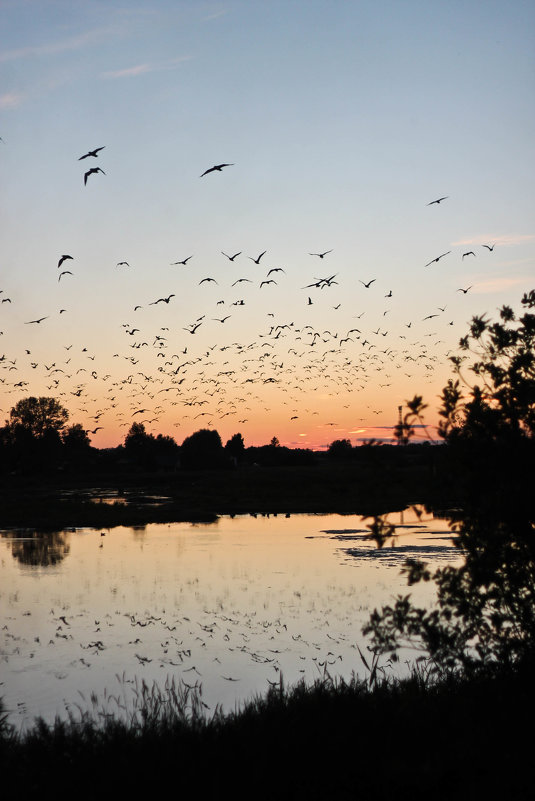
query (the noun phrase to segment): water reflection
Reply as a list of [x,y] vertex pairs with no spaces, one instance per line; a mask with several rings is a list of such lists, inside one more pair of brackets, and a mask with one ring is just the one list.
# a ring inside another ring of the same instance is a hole
[[70,533],[65,531],[40,533],[35,532],[28,532],[16,533],[10,532],[7,541],[14,559],[24,565],[35,567],[44,567],[55,566],[65,558],[70,552]]
[[[0,540],[0,599],[5,623],[0,633],[1,692],[16,724],[30,723],[38,713],[51,720],[83,696],[117,692],[117,676],[126,687],[137,678],[163,686],[169,677],[191,684],[202,683],[204,703],[213,710],[219,703],[226,709],[266,689],[282,675],[288,684],[302,678],[311,682],[325,671],[348,678],[361,667],[357,646],[364,647],[361,629],[372,608],[388,602],[406,587],[398,566],[409,550],[428,554],[428,560],[457,557],[445,520],[399,514],[392,519],[400,528],[399,546],[378,551],[365,539],[367,523],[357,516],[320,515],[222,517],[214,524],[165,524],[110,529],[103,538],[100,531],[87,529],[43,535],[8,532]],[[27,571],[28,564],[48,567],[44,570]],[[414,591],[429,592],[428,586]]]

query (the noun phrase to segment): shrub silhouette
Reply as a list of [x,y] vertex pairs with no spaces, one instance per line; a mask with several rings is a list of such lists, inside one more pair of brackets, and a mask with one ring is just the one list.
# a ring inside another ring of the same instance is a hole
[[[483,316],[473,317],[468,335],[460,340],[460,354],[451,358],[457,376],[443,389],[440,432],[447,445],[446,469],[460,508],[447,513],[463,562],[459,567],[449,566],[432,571],[421,561],[407,560],[404,570],[410,587],[420,581],[433,581],[437,591],[437,604],[430,610],[413,605],[410,595],[398,597],[394,604],[374,611],[364,629],[377,652],[394,655],[403,646],[415,647],[428,657],[439,672],[478,673],[516,666],[533,655],[535,648],[535,516],[533,506],[535,451],[535,315],[529,311],[535,307],[535,290],[522,297],[523,314],[518,318],[509,306],[502,307],[498,322],[491,322]],[[371,529],[380,546],[389,533],[376,519]],[[411,414],[421,418],[422,398],[414,398]],[[404,421],[410,430],[411,417]]]

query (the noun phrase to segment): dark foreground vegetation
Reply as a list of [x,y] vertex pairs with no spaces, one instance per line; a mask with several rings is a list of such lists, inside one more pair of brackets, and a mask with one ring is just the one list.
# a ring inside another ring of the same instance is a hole
[[147,690],[140,696],[140,706],[127,725],[115,719],[103,722],[88,716],[85,722],[38,726],[23,739],[5,735],[0,744],[3,798],[137,798],[158,797],[213,799],[427,799],[457,801],[480,798],[529,799],[532,795],[532,737],[520,735],[523,725],[530,731],[535,711],[533,665],[524,665],[511,675],[465,680],[451,678],[436,685],[428,684],[421,673],[402,683],[334,683],[326,679],[311,687],[298,686],[288,691],[273,687],[264,698],[251,702],[237,714],[201,718],[195,699],[175,687],[166,692]]
[[[363,632],[370,637],[366,682],[335,683],[327,675],[313,687],[274,688],[233,715],[204,717],[202,699],[183,686],[140,689],[137,707],[122,719],[93,712],[50,727],[40,722],[27,734],[15,733],[4,720],[0,742],[5,797],[48,795],[87,798],[110,793],[140,797],[162,792],[203,798],[384,799],[533,798],[532,736],[535,694],[535,513],[532,490],[535,485],[535,316],[535,290],[522,299],[523,316],[503,306],[497,323],[476,316],[453,361],[456,375],[443,390],[441,410],[443,449],[433,448],[430,463],[414,462],[413,468],[428,476],[426,491],[448,493],[455,503],[445,509],[463,558],[461,565],[432,568],[420,561],[408,560],[404,569],[409,587],[423,581],[435,584],[438,600],[432,609],[417,607],[409,593],[372,614]],[[374,473],[362,470],[360,483],[353,472],[350,484],[328,482],[336,469],[334,462],[309,481],[309,500],[325,486],[331,500],[340,486],[349,508],[368,503],[374,516],[369,533],[379,547],[387,547],[396,532],[378,508],[373,510],[373,485],[386,463]],[[407,681],[389,681],[379,666],[398,659],[399,648],[409,646],[423,657]],[[397,431],[407,460],[415,423],[422,425],[425,404],[416,395]],[[404,497],[410,486],[395,469],[395,459],[389,463],[391,485],[399,490],[399,503],[417,499]],[[360,469],[344,444],[347,458],[338,463],[340,472]],[[241,473],[244,483],[265,474],[260,466]],[[251,496],[235,497],[236,511],[246,510]],[[267,501],[261,481],[252,502]],[[302,486],[292,485],[293,494],[301,499]],[[229,498],[233,486],[230,482],[220,499]],[[190,473],[190,493],[199,474]],[[287,465],[284,470],[302,470],[305,466]]]

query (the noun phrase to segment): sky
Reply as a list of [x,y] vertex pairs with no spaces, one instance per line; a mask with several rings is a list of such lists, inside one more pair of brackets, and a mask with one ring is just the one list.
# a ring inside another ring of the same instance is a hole
[[416,436],[434,436],[440,392],[453,373],[450,361],[474,314],[494,317],[504,303],[518,309],[522,294],[535,287],[535,7],[532,2],[336,1],[127,2],[80,0],[0,0],[0,419],[5,420],[19,399],[29,396],[55,396],[70,412],[70,423],[82,423],[96,448],[120,445],[133,422],[143,422],[147,432],[173,436],[178,443],[200,428],[216,428],[224,442],[239,431],[248,445],[264,445],[275,435],[283,445],[321,449],[337,438],[390,440],[400,407],[417,393],[425,398],[429,428]]

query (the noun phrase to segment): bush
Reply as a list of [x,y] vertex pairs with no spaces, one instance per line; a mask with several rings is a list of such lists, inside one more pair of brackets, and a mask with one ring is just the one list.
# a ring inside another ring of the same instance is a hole
[[[451,358],[457,376],[443,390],[440,431],[448,446],[448,465],[461,507],[446,514],[465,562],[459,567],[447,566],[431,572],[423,561],[407,561],[404,568],[409,587],[421,581],[433,581],[437,591],[437,604],[431,611],[413,605],[410,595],[398,597],[394,604],[374,611],[363,632],[370,635],[377,653],[390,653],[395,659],[399,647],[412,646],[423,652],[440,672],[460,671],[465,674],[517,666],[535,653],[535,516],[533,506],[535,451],[535,315],[527,311],[518,319],[510,307],[500,309],[500,321],[492,323],[482,317],[473,317],[468,335],[460,340],[460,355]],[[376,520],[371,533],[381,546],[389,530]],[[535,308],[535,290],[523,296],[521,304],[527,310]],[[413,417],[421,419],[422,398],[415,398],[410,407]],[[471,381],[464,377],[467,366]],[[411,417],[405,421],[409,430]]]

